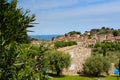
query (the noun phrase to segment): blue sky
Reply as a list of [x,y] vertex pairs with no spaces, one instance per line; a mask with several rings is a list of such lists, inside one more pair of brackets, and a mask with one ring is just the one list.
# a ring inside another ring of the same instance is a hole
[[72,31],[79,31],[81,32],[88,31],[93,28],[100,28],[104,26],[117,29],[120,29],[120,0],[18,0],[18,7],[21,7],[26,10],[27,9],[31,10],[31,14],[35,14],[36,16],[36,21],[34,22],[40,23],[33,26],[36,26],[28,29],[33,31],[35,32],[29,33],[27,34],[32,35],[33,35],[58,34],[63,34]]

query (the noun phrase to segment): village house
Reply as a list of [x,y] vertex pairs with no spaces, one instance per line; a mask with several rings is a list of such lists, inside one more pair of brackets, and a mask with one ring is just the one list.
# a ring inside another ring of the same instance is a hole
[[86,47],[94,47],[95,43],[96,45],[96,40],[94,39],[87,39],[85,43],[86,43]]
[[120,42],[120,36],[116,36],[115,39],[115,41]]
[[115,38],[113,34],[107,34],[106,36],[106,40],[103,41],[105,42],[114,42],[115,40]]
[[98,38],[97,37],[97,42],[102,42],[106,40],[106,35],[105,34],[102,34],[97,36]]
[[65,74],[70,75],[74,75],[83,74],[83,65],[85,61],[89,56],[90,58],[91,53],[91,49],[89,48],[84,48],[77,45],[73,46],[61,48],[57,49],[60,51],[65,51],[63,52],[67,53],[71,55],[71,64],[68,69],[64,69],[62,73]]

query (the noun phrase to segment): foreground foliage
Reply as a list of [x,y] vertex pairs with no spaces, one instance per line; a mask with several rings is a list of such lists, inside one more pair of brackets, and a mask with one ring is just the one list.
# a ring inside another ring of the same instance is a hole
[[[36,79],[45,80],[45,76],[46,76],[44,68],[44,63],[42,60],[44,54],[43,54],[46,50],[47,49],[43,46],[40,46],[38,50],[35,49],[31,46],[27,44],[23,44],[28,42],[27,37],[27,29],[28,27],[32,27],[31,23],[35,20],[35,16],[33,15],[29,15],[29,11],[23,12],[22,9],[17,8],[17,0],[0,0],[0,35],[0,80],[34,80]],[[35,56],[38,56],[36,61]],[[38,60],[40,61],[37,61]],[[41,64],[38,64],[39,63]],[[40,67],[37,67],[38,66]]]

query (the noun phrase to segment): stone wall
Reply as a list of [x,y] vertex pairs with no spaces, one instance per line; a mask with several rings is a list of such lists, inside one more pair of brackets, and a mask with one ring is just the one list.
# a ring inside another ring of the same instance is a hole
[[67,47],[61,48],[57,50],[63,51],[70,54],[71,56],[71,64],[68,69],[64,69],[62,73],[64,74],[71,75],[78,75],[78,73],[82,74],[83,70],[83,64],[88,57],[90,57],[91,53],[91,49],[78,46],[78,45],[74,46]]

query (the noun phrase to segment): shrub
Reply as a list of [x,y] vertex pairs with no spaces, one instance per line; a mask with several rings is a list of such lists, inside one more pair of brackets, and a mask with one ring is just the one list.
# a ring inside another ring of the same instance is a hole
[[118,30],[114,30],[113,33],[114,36],[119,36],[120,34],[120,32]]
[[76,31],[72,31],[67,34],[73,35],[76,34],[81,35],[81,33]]
[[54,44],[54,45],[56,48],[69,46],[76,45],[77,45],[77,42],[73,41],[67,41],[69,42],[61,41],[56,41]]
[[49,70],[53,70],[51,71],[56,72],[57,75],[60,75],[63,69],[63,68],[67,68],[70,64],[70,55],[68,54],[66,54],[60,51],[52,50],[54,51],[48,51],[46,56],[48,57],[46,58],[49,62]]
[[98,56],[91,56],[93,57],[89,57],[83,65],[84,71],[85,74],[91,76],[99,76],[102,72],[106,72],[107,73],[110,67],[110,63],[108,59],[109,58]]

